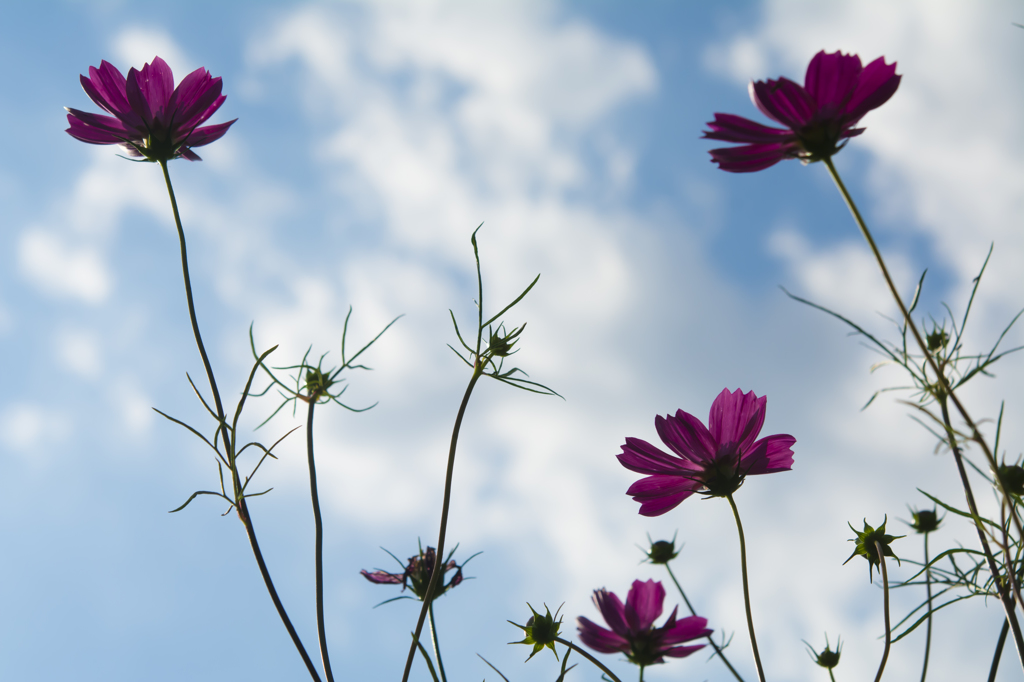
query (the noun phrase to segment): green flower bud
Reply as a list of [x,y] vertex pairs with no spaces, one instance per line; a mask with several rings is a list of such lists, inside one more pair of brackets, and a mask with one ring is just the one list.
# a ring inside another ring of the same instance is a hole
[[[892,556],[899,564],[899,559],[892,551],[889,545],[893,540],[901,538],[906,536],[893,536],[885,534],[885,527],[887,520],[887,515],[882,524],[877,529],[871,527],[864,519],[864,531],[860,532],[853,528],[851,524],[848,524],[858,537],[849,540],[856,543],[854,553],[845,561],[844,565],[855,556],[860,555],[864,556],[869,562],[869,580],[872,580],[872,570],[875,565],[880,565],[884,556]],[[879,556],[878,544],[881,548],[882,556]]]
[[826,648],[818,654],[811,645],[805,641],[804,642],[807,647],[812,658],[816,664],[831,671],[834,668],[839,664],[841,653],[841,641],[837,638],[837,647],[835,651],[831,650],[828,640],[826,633]]
[[913,518],[913,522],[909,524],[917,533],[924,534],[937,530],[944,517],[939,517],[935,508],[931,510],[911,510]]
[[998,467],[997,474],[1003,486],[1007,493],[1019,496],[1024,495],[1024,469],[1019,465],[1008,465],[1004,464]]
[[937,329],[926,335],[926,341],[928,350],[933,353],[943,348],[945,348],[949,341],[949,336],[944,329]]
[[530,660],[534,655],[546,647],[550,648],[558,660],[554,644],[560,633],[561,618],[556,619],[561,607],[557,610],[555,615],[550,614],[549,608],[545,605],[545,614],[541,615],[528,604],[532,614],[525,626],[519,625],[511,621],[509,623],[523,630],[525,634],[524,640],[510,643],[508,644],[524,644],[534,646],[533,651],[526,660]]
[[674,537],[671,541],[665,540],[661,540],[651,543],[650,549],[647,553],[647,561],[653,564],[667,564],[672,560],[677,557],[679,553],[674,547]]

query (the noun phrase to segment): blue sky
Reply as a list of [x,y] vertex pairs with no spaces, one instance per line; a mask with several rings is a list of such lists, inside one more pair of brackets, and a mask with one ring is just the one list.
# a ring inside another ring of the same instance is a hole
[[[539,271],[541,283],[507,320],[529,323],[517,364],[567,397],[564,402],[485,383],[474,398],[462,437],[450,536],[475,577],[437,603],[447,666],[452,678],[497,678],[474,654],[488,657],[513,681],[557,673],[550,653],[523,665],[527,649],[509,646],[531,603],[564,604],[568,631],[576,615],[596,616],[588,596],[603,585],[623,596],[633,579],[665,576],[638,561],[646,533],[686,542],[677,571],[710,627],[736,633],[730,656],[753,679],[744,630],[734,527],[724,502],[690,500],[665,517],[644,520],[624,491],[635,478],[613,458],[626,435],[654,441],[653,416],[682,409],[703,417],[723,386],[769,396],[765,432],[797,437],[793,472],[748,481],[737,498],[749,536],[755,615],[769,678],[821,680],[799,642],[839,634],[845,642],[841,676],[863,679],[878,665],[881,596],[850,555],[848,521],[908,518],[907,505],[925,505],[915,487],[960,500],[952,464],[894,398],[858,411],[876,389],[902,381],[892,369],[868,373],[876,358],[830,319],[785,299],[779,284],[889,334],[894,307],[824,168],[788,162],[754,175],[727,175],[711,164],[699,132],[717,110],[755,117],[745,83],[786,73],[797,80],[820,48],[896,60],[904,80],[892,101],[863,120],[868,130],[836,158],[906,292],[928,267],[923,312],[940,317],[942,300],[958,311],[991,242],[997,244],[966,343],[987,348],[1022,303],[1024,153],[1021,7],[1011,2],[718,3],[176,3],[10,3],[0,8],[0,52],[8,65],[0,119],[11,133],[0,142],[0,344],[5,348],[0,403],[0,614],[0,677],[22,680],[299,679],[303,668],[269,603],[238,521],[208,499],[169,515],[192,491],[215,485],[216,467],[197,441],[150,411],[152,406],[199,425],[204,417],[184,378],[202,373],[187,323],[173,225],[158,169],[67,137],[63,106],[93,109],[77,78],[105,58],[125,71],[161,55],[180,78],[201,65],[222,78],[228,99],[213,121],[240,119],[224,139],[200,151],[204,162],[170,164],[189,242],[199,318],[225,394],[237,391],[249,368],[249,323],[261,348],[280,343],[276,365],[297,363],[307,346],[336,359],[344,314],[353,305],[353,339],[366,339],[404,313],[367,358],[374,371],[353,376],[347,398],[376,409],[357,415],[325,408],[317,414],[318,457],[327,528],[327,620],[335,668],[360,679],[394,679],[417,611],[407,601],[371,608],[396,592],[361,579],[359,568],[396,567],[381,546],[404,558],[435,539],[447,438],[467,375],[445,345],[453,341],[447,310],[469,321],[475,295],[469,234],[479,224],[487,301],[511,300]],[[310,523],[301,438],[291,438],[256,481],[275,490],[251,506],[271,570],[307,646],[314,648]],[[984,674],[1000,624],[999,611],[978,601],[938,619],[934,670],[972,679]],[[1024,394],[1020,359],[1012,358],[964,394],[977,416],[1019,415]],[[727,679],[725,670],[699,655],[648,671],[650,679]],[[893,649],[889,676],[902,680],[918,671],[922,642],[913,636]],[[973,543],[969,528],[950,522],[932,544]],[[1009,459],[1020,455],[1020,419],[1009,419],[1002,435]],[[999,680],[1023,679],[1008,649]],[[252,428],[275,407],[265,399],[247,413]],[[284,417],[260,437],[273,440],[293,425]],[[902,615],[917,596],[900,594],[893,611]],[[901,556],[917,557],[917,538],[905,539]],[[604,657],[626,679],[633,673],[621,659]],[[599,679],[582,665],[576,679]]]

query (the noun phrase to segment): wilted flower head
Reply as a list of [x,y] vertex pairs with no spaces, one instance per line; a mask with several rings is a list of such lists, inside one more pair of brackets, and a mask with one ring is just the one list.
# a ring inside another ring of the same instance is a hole
[[640,515],[658,516],[671,510],[695,492],[700,491],[712,496],[726,496],[738,489],[747,475],[755,475],[791,470],[795,438],[789,435],[777,434],[756,440],[765,419],[767,397],[724,389],[711,406],[708,428],[696,417],[679,409],[675,416],[655,417],[656,428],[662,440],[675,455],[667,453],[639,438],[627,438],[618,459],[625,468],[635,472],[650,475],[634,483],[626,492],[642,505]]
[[550,648],[558,659],[557,653],[554,644],[560,633],[562,618],[558,616],[561,606],[553,617],[545,603],[545,614],[541,615],[533,609],[531,605],[527,604],[532,614],[525,626],[519,625],[511,621],[507,621],[525,632],[524,640],[508,644],[524,644],[533,646],[533,651],[527,659],[527,662],[536,654],[546,647]]
[[[427,547],[425,551],[421,548],[417,555],[410,557],[404,571],[400,573],[391,573],[378,569],[374,571],[361,570],[361,575],[371,582],[379,584],[401,584],[404,590],[408,587],[418,600],[423,600],[429,585],[437,555],[434,547]],[[442,566],[442,581],[433,598],[439,597],[450,589],[459,585],[464,580],[462,570],[469,559],[460,566],[451,558],[455,551],[454,549],[448,554],[448,559]],[[443,581],[444,575],[452,570],[456,571],[446,585]]]
[[869,580],[871,579],[873,567],[881,564],[882,559],[879,555],[877,543],[881,548],[882,556],[889,556],[895,558],[899,563],[899,558],[895,555],[889,546],[894,539],[899,539],[906,536],[893,536],[885,534],[885,528],[887,521],[887,516],[878,528],[872,528],[864,519],[864,531],[860,532],[848,524],[858,537],[849,540],[856,543],[854,553],[845,561],[844,565],[855,556],[860,555],[865,557],[869,563]]
[[806,163],[829,158],[846,144],[847,139],[861,134],[865,129],[854,127],[865,114],[885,103],[897,90],[902,77],[895,74],[896,64],[886,64],[882,56],[862,68],[859,56],[821,51],[813,57],[807,69],[804,87],[784,77],[774,80],[751,82],[749,88],[751,100],[763,114],[783,125],[784,129],[770,127],[733,114],[716,113],[714,121],[708,123],[710,130],[704,132],[704,138],[739,143],[743,146],[709,150],[713,160],[723,170],[734,172],[749,172],[761,170],[787,158],[799,158]]
[[630,588],[625,605],[615,594],[604,589],[596,590],[592,599],[611,629],[604,628],[581,616],[577,619],[580,640],[590,648],[603,653],[624,653],[630,662],[642,666],[665,662],[663,656],[679,658],[687,656],[703,647],[703,645],[677,646],[681,643],[710,635],[712,630],[706,628],[706,619],[694,615],[677,621],[675,607],[663,626],[656,628],[653,623],[662,614],[665,591],[661,583],[651,580],[644,582],[635,580]]
[[198,127],[215,113],[226,99],[221,93],[221,77],[213,78],[206,69],[200,68],[189,74],[175,88],[172,70],[159,56],[139,70],[130,68],[126,79],[110,62],[102,61],[99,68],[90,67],[88,78],[81,76],[81,83],[88,96],[100,107],[114,116],[105,116],[68,108],[69,134],[79,140],[92,144],[120,144],[132,157],[143,157],[150,161],[165,161],[176,158],[184,158],[194,161],[202,160],[191,148],[205,145],[222,137],[237,119],[221,124]]

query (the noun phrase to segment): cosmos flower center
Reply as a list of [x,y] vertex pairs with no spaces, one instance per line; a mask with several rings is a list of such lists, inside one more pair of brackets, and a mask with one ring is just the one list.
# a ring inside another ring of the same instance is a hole
[[703,483],[706,493],[711,496],[726,496],[737,490],[743,482],[744,474],[740,468],[740,462],[739,443],[728,442],[720,445],[713,460],[704,467]]
[[805,151],[798,156],[806,163],[817,161],[830,157],[841,148],[837,144],[841,136],[842,128],[834,117],[817,116],[815,120],[804,126],[797,133],[798,140],[800,147]]
[[635,633],[629,638],[630,644],[630,651],[627,655],[628,660],[637,665],[645,666],[660,662],[664,653],[661,643],[661,634],[651,629],[644,631]]

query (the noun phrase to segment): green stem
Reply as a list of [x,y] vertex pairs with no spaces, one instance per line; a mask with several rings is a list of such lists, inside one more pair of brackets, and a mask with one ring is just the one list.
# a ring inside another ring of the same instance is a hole
[[449,511],[455,458],[460,428],[473,390],[484,369],[478,354],[473,372],[458,411],[451,439],[446,474],[439,535],[437,544],[435,561],[429,585],[423,599],[423,604],[413,636],[413,643],[410,648],[401,682],[407,682],[421,632],[432,600],[443,577],[444,549]]
[[313,437],[314,409],[320,394],[314,393],[309,396],[309,405],[306,430],[307,440],[307,449],[311,500],[314,519],[315,533],[315,594],[319,645],[325,676],[328,682],[333,682],[334,679],[330,661],[326,637],[323,592],[323,527],[318,495],[318,489],[314,454]]
[[438,670],[441,682],[447,682],[444,668],[440,651],[439,643],[432,604],[431,602],[428,609],[429,626],[431,634],[435,657],[438,664]]
[[926,590],[928,609],[926,631],[926,639],[923,666],[922,671],[921,682],[925,682],[930,652],[932,629],[932,587],[929,563],[928,540],[928,532],[924,533],[924,560],[926,580]]
[[765,677],[757,645],[751,610],[748,581],[745,542],[744,534],[738,510],[731,492],[727,497],[733,512],[738,531],[740,547],[742,582],[747,622],[752,652],[755,664],[760,682],[765,682]]
[[[744,682],[743,678],[735,669],[725,656],[723,650],[714,641],[712,635],[707,635],[708,641],[722,661],[739,682]],[[697,615],[693,607],[676,577],[669,564],[666,561],[665,566],[673,582],[677,588],[691,614],[695,616]]]
[[571,642],[560,637],[557,637],[553,640],[564,645],[581,655],[598,668],[613,682],[621,682],[621,680],[608,668],[588,652]]
[[944,398],[939,400],[944,425],[946,429],[948,441],[956,463],[964,490],[969,511],[974,519],[979,538],[987,563],[1006,615],[1006,620],[1013,634],[1016,647],[1024,667],[1024,640],[1016,613],[1014,599],[1002,577],[982,526],[959,446],[953,433],[947,404]]
[[998,668],[1002,653],[1009,629],[1009,623],[1004,620],[994,653],[989,675],[988,682],[995,682]]
[[828,670],[830,677],[831,682],[835,682],[833,671],[830,667]]
[[[856,205],[837,172],[831,158],[827,158],[823,161],[868,244],[879,266],[888,287],[900,310],[907,327],[912,333],[928,365],[932,368],[941,391],[952,400],[959,413],[971,431],[971,439],[980,446],[993,472],[997,471],[997,462],[985,439],[954,392],[947,378],[940,368],[912,319],[889,273],[882,256],[869,230]],[[996,484],[1005,499],[1010,499],[1000,475],[995,474]],[[1019,535],[1024,537],[1024,529],[1018,516],[1014,510],[1013,519]]]
[[643,682],[644,678],[643,679],[644,667],[646,666],[640,665],[639,668],[639,682]]
[[314,666],[290,620],[277,593],[262,555],[245,499],[241,482],[235,465],[234,444],[229,432],[221,399],[212,368],[202,340],[196,316],[188,266],[186,243],[184,232],[166,161],[161,159],[160,163],[169,195],[175,222],[179,238],[183,276],[190,319],[195,339],[211,386],[217,414],[218,426],[231,468],[237,512],[245,528],[250,545],[269,594],[283,623],[313,680],[320,682],[320,678]]
[[883,545],[876,540],[875,547],[879,560],[883,581],[883,602],[885,633],[885,643],[882,657],[878,671],[875,678],[875,682],[880,682],[886,664],[890,649],[891,641],[891,631],[889,609],[889,590],[886,565],[883,550]]

